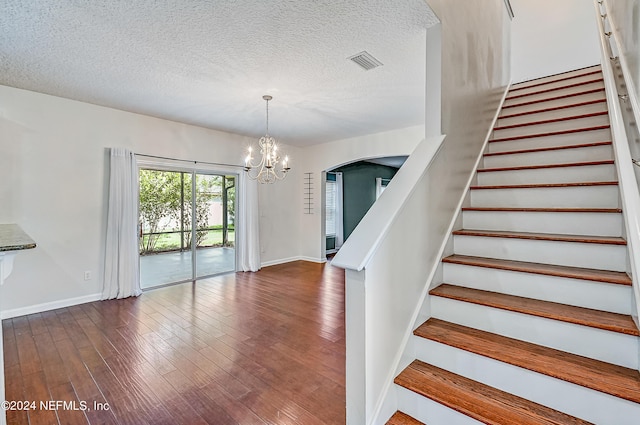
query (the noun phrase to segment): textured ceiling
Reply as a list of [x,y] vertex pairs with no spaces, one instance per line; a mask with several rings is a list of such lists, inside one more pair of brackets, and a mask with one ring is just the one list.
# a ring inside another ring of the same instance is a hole
[[[283,142],[299,146],[423,124],[426,29],[438,20],[423,0],[215,0],[0,0],[0,84],[16,87],[206,127],[254,136],[264,133],[265,120],[263,94],[272,94],[274,99],[270,104],[270,133]],[[368,51],[385,65],[366,72],[346,58],[364,50]]]

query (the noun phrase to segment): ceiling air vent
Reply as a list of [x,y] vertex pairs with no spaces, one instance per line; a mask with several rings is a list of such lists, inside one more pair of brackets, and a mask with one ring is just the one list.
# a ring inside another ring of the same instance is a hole
[[364,51],[359,53],[348,58],[348,59],[352,61],[367,71],[372,69],[383,65],[382,63],[366,51]]

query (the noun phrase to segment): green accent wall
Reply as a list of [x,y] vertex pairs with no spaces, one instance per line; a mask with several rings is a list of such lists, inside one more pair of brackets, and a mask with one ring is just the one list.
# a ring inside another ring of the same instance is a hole
[[346,240],[376,200],[376,178],[391,179],[397,173],[398,169],[391,167],[364,162],[356,162],[331,171],[343,172],[343,188],[344,194],[343,213],[344,239]]

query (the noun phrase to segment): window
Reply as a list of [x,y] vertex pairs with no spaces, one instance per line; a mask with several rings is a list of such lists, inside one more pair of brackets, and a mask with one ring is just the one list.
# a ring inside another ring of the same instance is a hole
[[381,178],[376,178],[376,199],[378,199],[384,190],[385,190],[391,179]]
[[326,236],[336,236],[336,204],[337,186],[336,181],[328,180],[326,182]]

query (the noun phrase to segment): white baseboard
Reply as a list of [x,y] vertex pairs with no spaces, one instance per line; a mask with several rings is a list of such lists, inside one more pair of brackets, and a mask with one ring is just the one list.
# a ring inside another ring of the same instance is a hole
[[261,267],[266,267],[281,264],[302,260],[303,261],[307,261],[317,263],[325,263],[326,259],[315,258],[311,257],[299,256],[295,256],[297,257],[292,257],[281,259],[263,262],[261,263]]
[[261,267],[266,267],[296,261],[301,259],[301,257],[297,256],[296,257],[292,257],[274,260],[263,262],[261,263]]
[[302,256],[298,258],[301,260],[317,263],[325,263],[327,262],[326,258],[318,258]]
[[34,305],[12,309],[5,310],[0,313],[0,319],[8,319],[21,316],[43,312],[56,309],[63,308],[76,305],[100,300],[102,295],[101,293],[97,293],[79,297],[71,298]]

